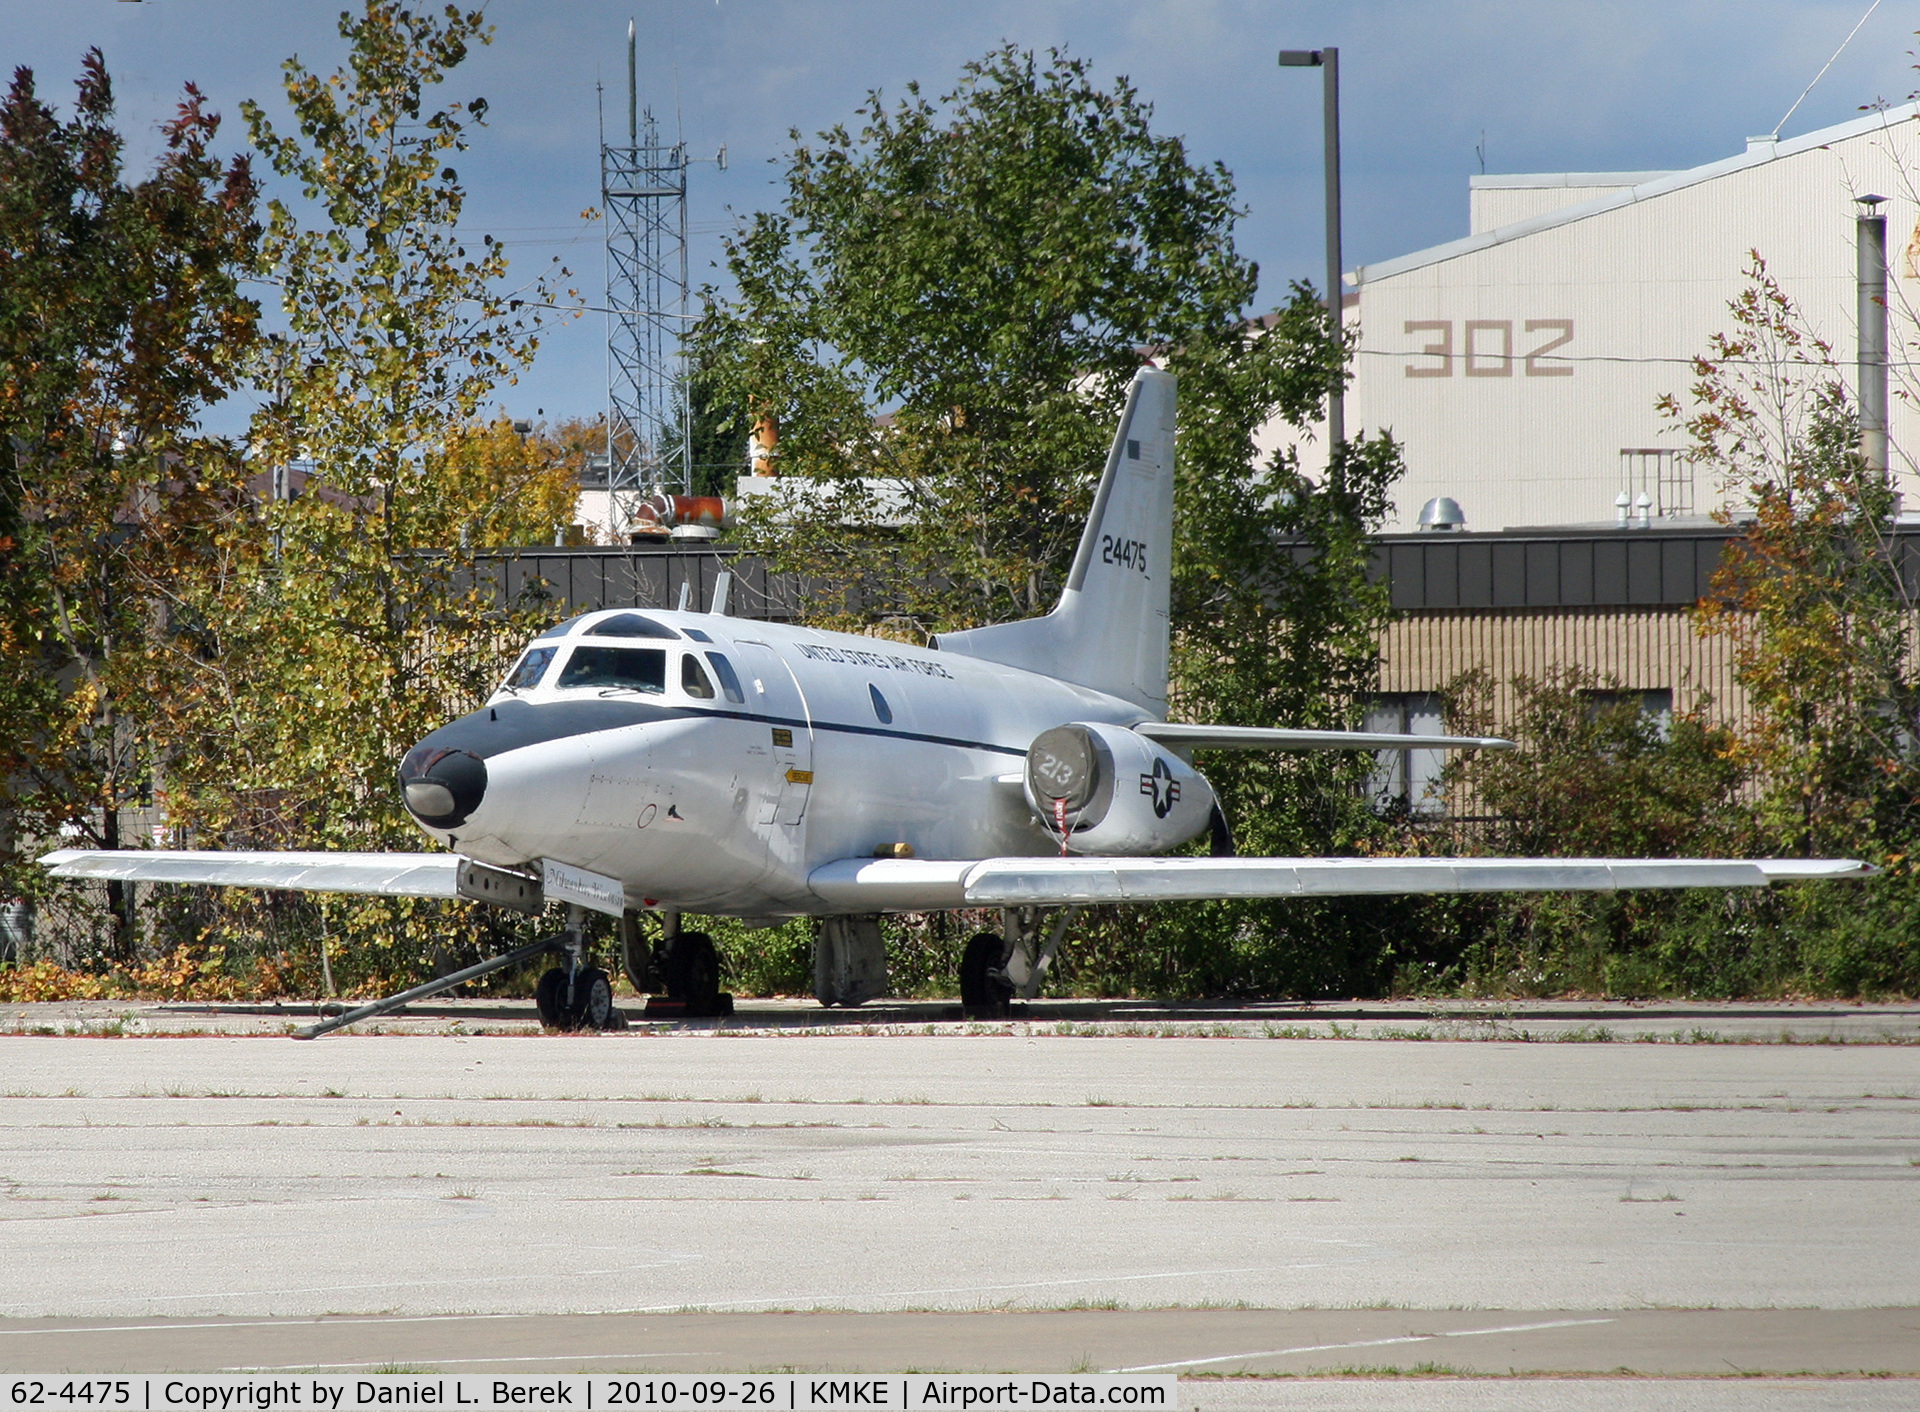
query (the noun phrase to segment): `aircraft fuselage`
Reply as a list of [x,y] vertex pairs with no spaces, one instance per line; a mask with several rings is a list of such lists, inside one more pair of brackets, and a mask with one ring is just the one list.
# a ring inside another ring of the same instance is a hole
[[[437,840],[478,861],[515,869],[550,859],[622,880],[631,903],[748,917],[832,911],[806,885],[811,870],[827,861],[887,853],[933,860],[1057,853],[1060,841],[1039,824],[1019,785],[1029,743],[1043,731],[1073,720],[1129,726],[1146,718],[1137,705],[1037,673],[893,641],[714,615],[649,611],[590,614],[565,634],[535,639],[514,672],[536,678],[531,686],[503,686],[484,707],[432,733],[409,755],[401,775],[417,820]],[[462,798],[452,811],[415,807],[417,785],[445,775]],[[661,635],[604,637],[596,629],[620,617],[653,626]],[[462,786],[456,769],[481,760],[480,783]],[[552,648],[535,673],[528,656]]]

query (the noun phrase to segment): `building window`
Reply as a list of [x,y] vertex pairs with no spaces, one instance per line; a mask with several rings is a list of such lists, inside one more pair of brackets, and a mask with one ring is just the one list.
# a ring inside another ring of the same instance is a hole
[[[1376,751],[1376,767],[1369,781],[1369,792],[1375,808],[1384,812],[1403,810],[1416,816],[1435,817],[1446,811],[1441,779],[1447,752],[1436,748],[1413,748]],[[1397,693],[1377,696],[1367,711],[1364,728],[1370,732],[1429,735],[1445,733],[1443,702],[1438,693]]]
[[1619,453],[1621,484],[1632,506],[1638,506],[1643,493],[1654,517],[1690,516],[1695,513],[1693,462],[1686,454],[1667,448],[1621,448]]
[[1588,690],[1581,693],[1589,718],[1629,702],[1636,707],[1642,720],[1652,725],[1659,739],[1666,742],[1671,736],[1673,716],[1673,691],[1667,688],[1652,689],[1625,689]]

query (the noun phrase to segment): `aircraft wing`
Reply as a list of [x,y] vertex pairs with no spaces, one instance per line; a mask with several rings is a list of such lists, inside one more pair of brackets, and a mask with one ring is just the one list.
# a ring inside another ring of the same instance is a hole
[[1372,732],[1356,732],[1145,722],[1132,727],[1135,733],[1165,745],[1186,749],[1271,750],[1438,748],[1511,750],[1516,743],[1502,738]]
[[38,860],[57,878],[112,880],[440,898],[456,898],[460,856],[450,853],[252,852],[141,850],[58,850]]
[[[1551,891],[1609,891],[1628,888],[1759,887],[1780,881],[1865,878],[1877,870],[1858,860],[1142,857],[1041,857],[978,860],[844,859],[815,868],[808,885],[821,900],[849,911],[917,910],[971,906],[1053,905],[1308,896]],[[59,850],[39,860],[55,877],[443,898],[459,897],[459,868],[468,860],[446,853],[251,852]]]
[[1610,891],[1629,888],[1760,887],[1780,881],[1861,878],[1878,871],[1858,860],[1435,858],[1089,857],[1001,857],[980,861],[845,859],[815,869],[808,882],[824,901],[855,911],[983,906],[1071,905],[1281,897],[1553,891]]

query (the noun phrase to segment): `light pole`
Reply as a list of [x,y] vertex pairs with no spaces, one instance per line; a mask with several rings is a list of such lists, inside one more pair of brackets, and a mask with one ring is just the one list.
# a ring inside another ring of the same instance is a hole
[[1879,208],[1886,198],[1872,193],[1857,198],[1857,305],[1858,327],[1857,358],[1857,397],[1860,425],[1860,449],[1870,471],[1884,479],[1888,465],[1888,344],[1886,218]]
[[[1342,352],[1343,333],[1338,70],[1338,49],[1330,47],[1317,50],[1281,50],[1277,59],[1281,67],[1321,67],[1323,72],[1323,110],[1327,281],[1326,294],[1336,360]],[[1344,441],[1343,382],[1338,376],[1328,391],[1328,427],[1329,451]]]

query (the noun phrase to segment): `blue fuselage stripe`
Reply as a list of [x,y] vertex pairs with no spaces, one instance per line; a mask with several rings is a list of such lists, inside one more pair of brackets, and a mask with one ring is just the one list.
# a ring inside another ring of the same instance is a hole
[[509,748],[525,748],[554,739],[566,739],[627,729],[633,726],[681,720],[735,720],[789,728],[892,739],[994,753],[1022,759],[1028,754],[1025,748],[883,727],[780,717],[750,712],[694,709],[681,707],[648,708],[647,717],[615,725],[596,725],[540,737]]

